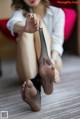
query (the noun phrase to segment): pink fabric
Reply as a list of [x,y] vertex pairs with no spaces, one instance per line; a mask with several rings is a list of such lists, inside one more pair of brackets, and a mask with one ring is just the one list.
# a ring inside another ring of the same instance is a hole
[[76,21],[77,15],[75,10],[71,9],[63,8],[63,10],[65,14],[65,22],[64,35],[65,41],[70,37],[71,33]]

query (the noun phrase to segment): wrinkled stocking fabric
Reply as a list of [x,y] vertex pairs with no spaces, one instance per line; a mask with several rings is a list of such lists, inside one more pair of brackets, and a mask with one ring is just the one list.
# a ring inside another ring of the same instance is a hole
[[43,29],[41,27],[39,30],[41,45],[41,53],[40,57],[50,58],[48,56],[47,48],[44,35],[43,33]]

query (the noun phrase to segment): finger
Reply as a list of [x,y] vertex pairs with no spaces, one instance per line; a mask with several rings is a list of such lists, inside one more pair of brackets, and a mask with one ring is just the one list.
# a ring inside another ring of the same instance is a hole
[[34,26],[36,30],[39,30],[39,19],[34,19]]
[[53,64],[51,66],[50,64],[50,69],[54,70],[55,68]]
[[31,19],[32,17],[33,19],[33,14],[32,13],[28,13],[27,16],[27,18]]
[[37,22],[37,18],[36,14],[33,14],[34,24],[38,23]]
[[43,21],[39,20],[39,28],[42,28],[42,22]]
[[41,20],[37,19],[36,27],[38,31],[39,29],[39,25],[40,21]]
[[55,84],[60,83],[60,78],[59,77],[55,79],[54,78],[54,82],[57,83]]
[[39,18],[38,19],[36,14],[33,14],[34,23],[36,28],[37,28],[38,31],[39,29],[41,24]]

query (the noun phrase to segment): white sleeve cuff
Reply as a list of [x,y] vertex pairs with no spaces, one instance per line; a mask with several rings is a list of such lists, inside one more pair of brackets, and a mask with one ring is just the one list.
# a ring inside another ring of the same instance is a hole
[[60,45],[56,44],[54,44],[56,45],[52,44],[51,51],[56,50],[60,55],[61,56],[62,56],[63,50],[63,49]]
[[14,20],[9,20],[7,24],[7,27],[10,31],[13,37],[14,35],[14,33],[13,28],[16,22],[15,18]]

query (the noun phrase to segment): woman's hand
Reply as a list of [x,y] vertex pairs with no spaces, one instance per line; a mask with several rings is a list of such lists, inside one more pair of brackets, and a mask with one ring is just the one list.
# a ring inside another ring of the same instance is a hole
[[29,13],[28,13],[26,17],[27,17],[26,23],[24,28],[24,32],[30,33],[34,33],[34,32],[38,31],[41,26],[41,20],[35,15],[37,14]]

